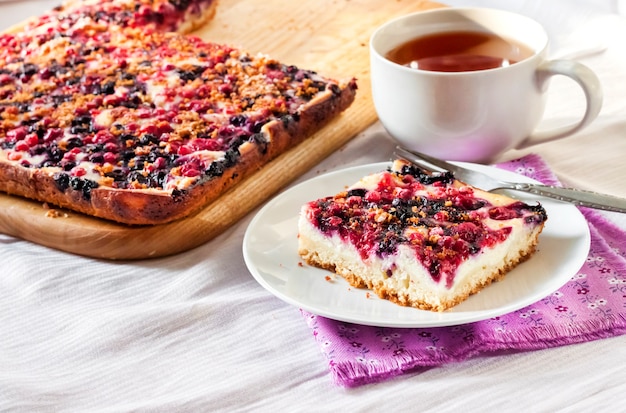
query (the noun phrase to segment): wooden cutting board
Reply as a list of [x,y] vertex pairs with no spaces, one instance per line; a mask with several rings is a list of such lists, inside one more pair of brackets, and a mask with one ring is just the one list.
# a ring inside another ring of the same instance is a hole
[[356,100],[350,108],[332,123],[303,143],[274,160],[197,214],[168,224],[153,226],[132,227],[93,218],[65,210],[57,210],[58,214],[53,214],[40,203],[0,193],[0,232],[56,249],[90,257],[121,260],[159,257],[184,251],[205,243],[221,233],[298,177],[302,175],[376,121],[370,90],[368,41],[374,29],[386,21],[397,16],[440,6],[434,2],[415,0],[301,0],[296,2],[284,0],[219,0],[218,10],[214,19],[195,33],[203,39],[232,45],[256,53],[267,54],[285,63],[315,70],[324,75],[337,78],[356,78],[359,86]]

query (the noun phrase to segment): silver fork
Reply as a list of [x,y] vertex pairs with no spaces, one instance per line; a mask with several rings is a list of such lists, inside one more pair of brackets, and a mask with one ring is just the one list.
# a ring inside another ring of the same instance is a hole
[[489,192],[506,189],[525,192],[571,203],[575,205],[616,212],[626,213],[626,199],[614,196],[572,188],[566,188],[548,185],[528,183],[521,183],[501,181],[481,172],[465,168],[430,156],[398,146],[394,150],[394,156],[404,159],[427,170],[440,172],[447,171],[452,172],[457,179]]

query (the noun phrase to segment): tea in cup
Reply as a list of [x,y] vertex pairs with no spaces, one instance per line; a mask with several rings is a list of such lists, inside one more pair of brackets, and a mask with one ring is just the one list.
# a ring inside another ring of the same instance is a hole
[[[578,62],[566,60],[547,60],[549,36],[539,23],[522,15],[494,9],[451,7],[415,13],[392,20],[376,30],[370,41],[372,94],[376,111],[383,126],[402,146],[450,160],[477,162],[490,162],[509,149],[525,147],[570,136],[585,127],[597,117],[602,105],[602,93],[599,79],[590,69]],[[580,120],[574,124],[547,131],[535,131],[543,116],[549,79],[556,75],[568,76],[582,88],[586,101],[586,109]]]

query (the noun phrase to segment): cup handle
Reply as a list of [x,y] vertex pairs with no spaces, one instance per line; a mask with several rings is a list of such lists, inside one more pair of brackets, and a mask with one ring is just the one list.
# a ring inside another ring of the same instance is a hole
[[586,100],[586,109],[582,118],[578,123],[548,130],[534,133],[519,144],[515,149],[522,149],[537,144],[552,141],[566,137],[584,128],[596,118],[601,110],[603,99],[603,95],[600,82],[596,74],[586,66],[578,62],[567,60],[553,60],[545,62],[538,67],[537,72],[537,77],[538,87],[543,90],[546,81],[554,75],[563,75],[569,77],[578,83],[583,90]]

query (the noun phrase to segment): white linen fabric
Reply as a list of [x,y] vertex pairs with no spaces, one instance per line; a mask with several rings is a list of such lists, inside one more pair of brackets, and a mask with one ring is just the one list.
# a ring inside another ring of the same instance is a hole
[[[242,259],[242,239],[254,212],[215,239],[193,250],[168,258],[131,262],[109,262],[67,254],[0,234],[0,412],[103,412],[374,411],[595,411],[620,410],[626,390],[626,371],[621,364],[626,357],[626,336],[527,353],[495,354],[417,372],[377,384],[351,389],[336,387],[329,377],[326,361],[298,309],[269,294],[251,276]],[[505,154],[507,160],[533,151],[541,155],[564,183],[625,196],[626,114],[626,18],[619,16],[623,1],[504,1],[452,0],[450,5],[484,5],[509,9],[535,17],[548,27],[555,42],[554,54],[590,44],[602,50],[579,58],[599,74],[605,88],[605,105],[597,122],[571,139]],[[298,183],[324,172],[349,166],[389,160],[394,144],[378,123],[357,136],[353,141],[299,179]],[[581,105],[577,91],[569,83],[554,81],[546,122],[572,121]],[[55,1],[0,3],[0,24],[3,28],[54,6]],[[624,215],[606,214],[625,229]]]

